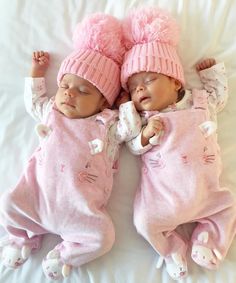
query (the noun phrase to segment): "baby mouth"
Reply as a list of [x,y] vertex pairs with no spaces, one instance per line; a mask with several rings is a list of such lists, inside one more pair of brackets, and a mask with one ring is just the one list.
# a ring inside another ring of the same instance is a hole
[[64,105],[74,108],[76,107],[72,104],[68,102],[63,102],[60,104]]
[[143,96],[145,97],[141,97],[139,101],[139,103],[145,102],[151,98],[147,96]]

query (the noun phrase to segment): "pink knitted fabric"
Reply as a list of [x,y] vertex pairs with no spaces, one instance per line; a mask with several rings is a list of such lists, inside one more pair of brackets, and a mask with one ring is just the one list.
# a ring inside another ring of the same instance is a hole
[[96,13],[89,16],[81,23],[78,24],[74,32],[73,39],[74,47],[74,51],[64,59],[59,70],[57,80],[59,84],[64,74],[69,73],[74,74],[87,80],[97,87],[107,100],[110,105],[112,105],[120,90],[120,67],[125,50],[122,41],[122,29],[120,21],[112,16],[100,13]]
[[134,74],[142,71],[162,73],[162,74],[178,79],[184,86],[184,77],[183,68],[176,50],[179,37],[179,29],[176,20],[171,17],[167,12],[157,8],[150,8],[133,10],[124,21],[123,25],[124,41],[126,49],[126,52],[121,70],[121,83],[123,88],[127,90],[127,85],[128,78]]

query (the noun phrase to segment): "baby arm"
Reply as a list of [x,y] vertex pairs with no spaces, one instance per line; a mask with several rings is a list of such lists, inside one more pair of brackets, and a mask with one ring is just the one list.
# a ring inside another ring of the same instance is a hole
[[43,76],[45,75],[49,65],[50,58],[48,53],[43,51],[35,51],[32,55],[32,64],[30,73],[31,77],[25,78],[25,85],[24,96],[25,106],[28,113],[36,120],[42,121],[47,114],[48,114],[51,109],[52,105],[52,100],[46,96],[46,91],[45,80]]
[[224,63],[216,63],[215,59],[205,59],[196,65],[196,70],[199,71],[199,75],[203,84],[204,89],[208,92],[208,101],[211,108],[215,109],[216,113],[217,112],[221,111],[224,107],[227,101],[228,97],[228,85],[225,68]]
[[119,106],[119,119],[116,126],[116,138],[119,143],[126,142],[137,136],[140,133],[141,129],[141,120],[140,116],[136,110],[132,101],[127,101],[129,102],[123,103]]
[[128,146],[131,152],[136,155],[140,155],[146,152],[152,148],[152,146],[156,145],[160,143],[160,139],[163,134],[164,129],[164,125],[162,121],[159,117],[154,116],[149,119],[147,125],[144,126],[140,134],[136,137],[127,143]]
[[205,69],[207,69],[215,65],[216,65],[216,60],[213,58],[208,58],[206,59],[205,59],[196,64],[196,70],[199,72]]
[[32,63],[30,76],[33,78],[44,77],[48,68],[50,59],[49,54],[48,52],[40,51],[34,51],[32,55]]
[[160,136],[164,129],[164,126],[160,118],[154,116],[149,119],[148,122],[147,126],[144,127],[141,133],[141,145],[144,146],[148,145],[151,138],[151,142],[155,138],[156,143],[158,140],[160,137]]

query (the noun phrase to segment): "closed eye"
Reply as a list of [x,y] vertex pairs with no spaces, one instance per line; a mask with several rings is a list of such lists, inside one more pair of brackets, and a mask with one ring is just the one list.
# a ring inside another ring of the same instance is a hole
[[83,95],[83,94],[86,95],[90,94],[91,92],[89,88],[85,86],[82,85],[78,87],[78,91]]
[[68,85],[60,85],[60,88],[67,89],[68,87]]
[[155,81],[157,79],[155,78],[150,78],[145,80],[145,84],[149,84]]
[[80,94],[84,95],[88,95],[90,93],[86,91],[79,90]]
[[131,94],[136,90],[136,86],[133,86],[129,87],[129,93]]

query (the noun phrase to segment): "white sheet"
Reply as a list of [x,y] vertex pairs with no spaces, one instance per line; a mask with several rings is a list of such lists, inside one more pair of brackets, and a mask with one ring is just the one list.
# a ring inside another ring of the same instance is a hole
[[[140,4],[149,5],[157,5],[170,11],[178,20],[182,29],[182,33],[179,51],[184,65],[188,86],[199,86],[199,81],[193,67],[198,60],[204,57],[211,56],[219,60],[224,60],[228,71],[230,94],[228,105],[219,116],[219,142],[221,146],[224,165],[222,177],[222,184],[229,187],[236,193],[236,133],[235,129],[236,121],[236,48],[235,33],[236,19],[235,15],[236,7],[236,0],[173,0],[169,1],[163,0],[118,0],[92,0],[88,1],[62,0],[30,0],[0,0],[0,107],[0,194],[15,184],[24,165],[37,144],[37,138],[34,131],[34,121],[26,114],[23,101],[23,82],[24,76],[28,75],[32,50],[39,49],[48,50],[52,56],[52,62],[47,77],[49,94],[54,94],[56,89],[56,79],[57,70],[61,61],[67,53],[71,51],[71,38],[73,27],[86,15],[98,11],[102,11],[113,15],[122,18],[129,9]],[[158,271],[155,267],[157,256],[148,243],[137,234],[132,223],[132,205],[139,174],[139,159],[133,156],[123,147],[121,153],[120,172],[116,175],[113,193],[109,205],[109,211],[114,221],[116,232],[116,241],[112,251],[100,258],[73,271],[71,277],[63,282],[104,283],[167,283],[172,282],[164,268]],[[55,245],[60,239],[52,235],[47,235],[44,239],[42,249],[24,264],[24,268],[14,271],[9,270],[0,265],[0,283],[47,282],[42,272],[41,262],[47,251]],[[234,241],[226,259],[217,272],[204,270],[196,265],[189,258],[189,277],[183,282],[194,283],[220,283],[224,282],[235,283],[236,277],[236,241]],[[0,233],[3,236],[3,229]]]

